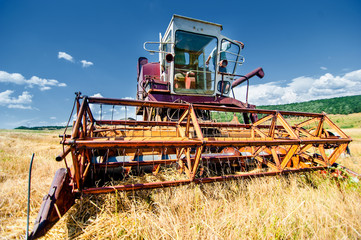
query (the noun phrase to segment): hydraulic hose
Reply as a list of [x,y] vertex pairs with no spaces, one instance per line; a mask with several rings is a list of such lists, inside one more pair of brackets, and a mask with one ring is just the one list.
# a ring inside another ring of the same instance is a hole
[[35,155],[33,152],[32,157],[30,163],[29,169],[28,186],[28,192],[27,209],[27,217],[26,234],[26,239],[30,238],[29,237],[29,222],[30,206],[30,199],[31,183],[31,175],[33,162],[34,156]]

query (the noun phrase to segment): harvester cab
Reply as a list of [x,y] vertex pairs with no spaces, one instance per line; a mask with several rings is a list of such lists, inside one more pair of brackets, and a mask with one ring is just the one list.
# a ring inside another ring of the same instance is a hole
[[[175,102],[175,100],[193,103],[199,102],[203,103],[211,99],[218,99],[221,101],[228,98],[231,92],[233,81],[240,77],[245,77],[236,74],[236,69],[238,65],[242,65],[244,61],[244,57],[240,55],[244,45],[241,42],[229,39],[221,34],[222,25],[205,21],[174,15],[163,37],[160,33],[159,42],[144,42],[144,49],[153,54],[158,52],[159,56],[159,62],[149,64],[147,59],[143,57],[138,60],[138,92],[137,96],[139,100]],[[234,102],[230,105],[247,106],[239,102]],[[263,77],[263,72],[257,76]],[[258,69],[258,73],[263,70]]]
[[[239,55],[241,48],[240,44],[221,35],[222,25],[196,20],[175,15],[172,20],[159,46],[161,50],[159,54],[160,59],[161,81],[170,82],[170,93],[175,94],[210,95],[221,95],[228,96],[230,92],[231,81],[233,80],[232,74],[235,72],[237,64],[243,64],[244,58]],[[219,73],[227,73],[231,75],[222,75]]]

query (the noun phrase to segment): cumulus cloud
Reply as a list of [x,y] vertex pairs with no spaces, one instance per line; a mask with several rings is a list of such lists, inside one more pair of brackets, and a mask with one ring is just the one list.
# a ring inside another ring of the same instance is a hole
[[72,56],[64,52],[58,52],[58,58],[61,59],[63,58],[64,59],[71,62],[74,62],[74,60]]
[[12,109],[10,108],[17,109],[32,109],[32,107],[31,106],[27,106],[20,104],[10,104],[9,103],[8,108]]
[[104,97],[100,94],[102,93],[97,93],[91,96],[92,97],[102,98]]
[[135,98],[131,97],[126,97],[122,99],[135,100]]
[[[73,63],[78,63],[78,62],[78,61],[74,61],[76,60],[69,54],[65,52],[58,52],[58,59],[64,59]],[[83,60],[79,61],[79,64],[80,63],[81,63],[83,68],[86,68],[91,66],[95,64],[94,63],[86,60]]]
[[81,60],[82,66],[84,68],[86,68],[93,65],[93,63],[89,61],[83,60]]
[[31,104],[32,100],[32,96],[29,92],[25,91],[20,95],[16,97],[14,97],[10,96],[15,92],[11,90],[7,90],[3,92],[0,92],[0,106],[5,106],[9,108],[26,109],[31,109],[31,106],[28,104]]
[[[100,119],[105,120],[105,119],[112,120],[118,120],[122,119],[131,118],[136,119],[136,107],[128,106],[125,108],[124,106],[108,105],[92,104],[91,102],[90,107],[91,111],[96,119]],[[90,96],[92,97],[103,98],[103,97],[101,93],[97,93]],[[126,97],[122,99],[127,99],[134,100],[134,98],[130,97]]]
[[323,70],[327,70],[327,67],[321,66],[320,69]]
[[[335,76],[329,73],[324,74],[320,77],[308,77],[302,76],[294,79],[285,86],[278,82],[272,82],[264,84],[255,85],[251,85],[249,89],[249,103],[260,105],[268,105],[285,104],[312,100],[355,95],[361,94],[361,69],[347,73],[342,76]],[[246,86],[242,86],[234,89],[236,96],[241,100],[243,100],[246,90]]]
[[30,79],[26,79],[25,77],[18,73],[9,73],[4,71],[0,71],[0,83],[13,83],[19,85],[26,85],[31,88],[35,86],[39,88],[42,91],[51,89],[51,87],[65,87],[66,85],[65,83],[61,83],[56,80],[52,79],[50,79],[40,78],[36,76],[32,76]]

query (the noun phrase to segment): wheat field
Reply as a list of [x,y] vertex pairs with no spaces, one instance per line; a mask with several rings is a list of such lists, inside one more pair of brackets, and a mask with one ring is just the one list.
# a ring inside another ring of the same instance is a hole
[[[69,211],[48,233],[43,239],[361,239],[361,184],[348,179],[340,180],[314,173],[280,177],[275,177],[200,185],[192,185],[170,188],[134,192],[87,196],[79,199]],[[28,168],[32,153],[35,153],[32,178],[30,222],[30,231],[43,197],[47,192],[56,170],[64,166],[63,162],[55,162],[55,156],[61,152],[58,135],[60,131],[38,131],[0,130],[0,239],[24,239],[26,226]],[[337,162],[361,174],[361,128],[344,130],[354,140],[350,145],[352,156],[342,156]]]

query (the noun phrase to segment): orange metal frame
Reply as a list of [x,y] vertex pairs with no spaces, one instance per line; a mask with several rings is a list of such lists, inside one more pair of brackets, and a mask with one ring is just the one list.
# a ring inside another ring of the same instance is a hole
[[[74,192],[93,193],[101,193],[173,186],[192,183],[202,183],[252,177],[258,177],[309,171],[324,169],[332,165],[345,150],[351,139],[324,114],[262,110],[179,103],[157,102],[77,96],[77,118],[74,123],[71,136],[64,135],[61,143],[65,146],[63,152],[56,160],[65,160],[67,166],[66,156],[70,153],[72,158],[71,177],[71,183]],[[85,182],[91,167],[104,168],[121,167],[125,170],[135,166],[153,166],[153,175],[159,174],[160,166],[177,164],[179,174],[183,174],[187,178],[180,180],[147,182],[132,184],[124,184],[108,187],[98,187],[86,186]],[[95,120],[89,104],[116,105],[152,109],[163,108],[180,109],[183,113],[177,122],[165,121],[107,120]],[[237,120],[229,122],[201,121],[197,118],[196,110],[237,114],[248,113],[254,113],[264,117],[251,124],[241,124]],[[237,171],[233,173],[219,176],[202,176],[204,164],[210,162],[242,167],[247,159],[252,159],[258,167],[258,171],[249,172],[245,171]],[[136,156],[140,154],[151,154],[159,159],[140,161],[109,162],[105,160],[101,163],[92,163],[93,149],[111,150],[118,151],[124,156]],[[215,129],[220,133],[213,136],[206,135],[204,129]],[[231,148],[235,151],[242,154],[223,154],[221,150],[226,148]],[[326,126],[338,135],[334,136],[329,135],[325,128]],[[171,154],[176,157],[172,159],[163,159],[164,154]],[[332,153],[327,152],[331,147]],[[290,120],[297,122],[290,124]]]

